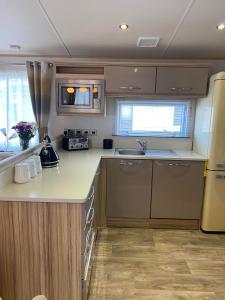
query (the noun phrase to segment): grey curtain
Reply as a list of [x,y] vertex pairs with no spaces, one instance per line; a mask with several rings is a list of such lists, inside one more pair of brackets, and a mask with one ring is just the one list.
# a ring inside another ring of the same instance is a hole
[[33,110],[36,121],[38,127],[39,137],[40,143],[46,134],[48,134],[48,123],[50,110],[51,94],[51,90],[53,74],[53,65],[47,62],[39,62],[35,61],[33,62],[27,61],[26,65],[28,77],[29,87]]

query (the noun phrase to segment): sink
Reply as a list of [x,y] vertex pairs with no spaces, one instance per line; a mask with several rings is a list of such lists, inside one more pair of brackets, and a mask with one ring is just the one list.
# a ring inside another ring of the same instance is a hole
[[176,156],[177,154],[172,150],[158,150],[160,149],[152,150],[144,150],[146,151],[135,149],[116,149],[115,152],[115,154],[124,155],[134,155],[145,156],[143,155],[149,156],[153,156],[157,157],[158,156],[167,157],[172,156]]
[[119,149],[117,150],[118,154],[123,155],[145,155],[145,151],[134,149]]

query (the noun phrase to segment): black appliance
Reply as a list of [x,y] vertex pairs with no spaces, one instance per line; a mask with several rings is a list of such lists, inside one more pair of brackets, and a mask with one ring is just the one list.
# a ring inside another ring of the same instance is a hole
[[113,140],[111,139],[103,139],[103,149],[112,149],[113,145]]
[[45,143],[44,147],[41,150],[40,155],[41,163],[43,168],[49,168],[57,166],[59,161],[59,156],[58,154],[51,144],[51,140],[49,136],[47,134],[44,139]]

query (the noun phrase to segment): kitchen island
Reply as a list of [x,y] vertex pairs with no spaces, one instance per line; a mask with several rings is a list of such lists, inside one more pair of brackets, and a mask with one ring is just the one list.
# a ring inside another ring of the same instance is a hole
[[[12,300],[29,300],[37,294],[45,294],[49,300],[79,300],[87,298],[88,289],[91,273],[96,232],[96,225],[104,226],[105,210],[105,184],[106,170],[103,163],[107,159],[139,159],[143,160],[148,159],[152,160],[156,158],[146,156],[114,155],[114,150],[91,149],[87,151],[73,152],[59,151],[60,161],[58,168],[44,169],[42,173],[25,184],[9,183],[0,190],[0,251],[1,255],[0,262],[1,275],[0,290],[3,299]],[[204,161],[204,157],[190,151],[176,151],[174,156],[164,157],[157,157],[157,159]],[[102,157],[103,165],[101,172],[99,168]]]

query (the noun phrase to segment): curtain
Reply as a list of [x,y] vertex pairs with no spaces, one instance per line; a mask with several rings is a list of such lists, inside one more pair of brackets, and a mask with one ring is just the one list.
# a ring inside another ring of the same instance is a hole
[[39,141],[41,142],[46,134],[48,134],[48,124],[50,109],[51,93],[51,89],[53,74],[53,65],[46,62],[36,62],[38,61],[32,62],[28,61],[26,63],[28,79],[32,106],[36,122],[38,126],[39,136]]
[[21,121],[35,122],[35,119],[33,114],[32,107],[29,93],[29,89],[26,71],[25,69],[22,70],[18,68],[18,70],[10,68],[3,69],[3,67],[0,71],[0,144],[7,148],[9,142],[11,147],[16,147],[16,144],[18,144],[18,138],[16,138],[15,131],[12,127]]

